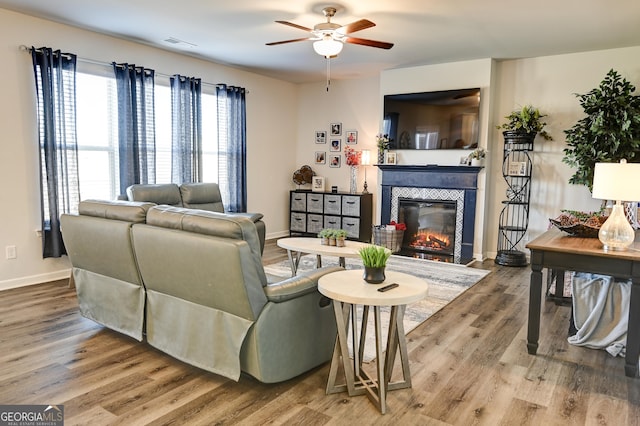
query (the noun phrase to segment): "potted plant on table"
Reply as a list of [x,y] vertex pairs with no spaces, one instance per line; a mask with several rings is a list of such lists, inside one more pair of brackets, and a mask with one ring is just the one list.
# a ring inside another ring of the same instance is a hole
[[333,233],[336,239],[336,246],[339,247],[344,247],[345,245],[345,240],[347,235],[347,231],[343,229],[337,229],[339,230],[334,230],[334,232]]
[[318,238],[320,238],[321,244],[322,245],[329,245],[329,238],[333,230],[326,228],[321,230],[318,234]]
[[376,284],[383,282],[385,279],[385,271],[386,263],[391,254],[391,250],[381,246],[369,245],[359,250],[359,254],[363,262],[364,270],[363,278],[367,283]]

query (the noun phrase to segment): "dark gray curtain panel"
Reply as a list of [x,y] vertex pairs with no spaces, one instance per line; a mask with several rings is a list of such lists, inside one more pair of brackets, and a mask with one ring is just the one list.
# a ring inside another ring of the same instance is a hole
[[201,79],[176,75],[170,77],[171,95],[172,135],[171,178],[173,183],[202,182],[202,136]]
[[32,46],[31,50],[36,90],[40,161],[41,203],[43,258],[60,257],[66,253],[60,230],[60,215],[64,213],[76,213],[79,200],[79,184],[76,130],[76,56],[46,47],[36,49]]
[[246,92],[244,88],[220,84],[216,86],[218,125],[218,141],[220,184],[223,191],[223,198],[226,192],[228,199],[225,209],[230,212],[246,212],[247,205],[246,186]]
[[119,179],[120,195],[126,194],[126,188],[133,184],[144,184],[155,183],[155,123],[154,100],[154,70],[124,63],[120,64],[113,63],[113,68],[116,80],[118,108]]

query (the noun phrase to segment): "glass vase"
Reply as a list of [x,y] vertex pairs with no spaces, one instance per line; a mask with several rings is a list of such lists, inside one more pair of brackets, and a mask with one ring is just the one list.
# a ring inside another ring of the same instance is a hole
[[378,164],[384,164],[384,154],[385,154],[384,150],[380,149],[378,149]]
[[356,166],[350,166],[350,193],[354,194],[357,193],[357,181],[358,167]]

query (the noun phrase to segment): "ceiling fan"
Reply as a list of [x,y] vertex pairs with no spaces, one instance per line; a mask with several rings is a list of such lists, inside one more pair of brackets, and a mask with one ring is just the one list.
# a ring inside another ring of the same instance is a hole
[[337,9],[334,7],[324,7],[323,13],[327,20],[314,26],[312,29],[286,21],[275,21],[275,22],[297,28],[310,33],[309,37],[266,43],[269,46],[308,40],[314,41],[313,47],[316,53],[327,58],[332,58],[337,56],[341,51],[344,43],[356,44],[385,49],[389,49],[393,47],[393,43],[384,42],[354,37],[349,34],[372,27],[376,24],[366,19],[362,19],[347,25],[342,26],[331,22],[331,18],[335,16]]

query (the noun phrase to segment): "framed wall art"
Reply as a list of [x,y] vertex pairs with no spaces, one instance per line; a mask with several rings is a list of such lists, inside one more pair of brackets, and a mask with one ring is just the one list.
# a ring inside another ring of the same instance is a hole
[[339,138],[332,138],[331,141],[330,151],[333,152],[340,152],[341,150],[341,139]]
[[357,144],[357,131],[354,130],[350,130],[345,132],[345,140],[347,145]]
[[324,192],[325,184],[325,178],[323,177],[317,176],[313,176],[312,179],[312,191],[315,192]]
[[330,126],[330,132],[331,136],[341,136],[342,134],[342,123],[331,123]]
[[335,168],[339,168],[341,163],[341,156],[339,155],[330,155],[329,160],[329,166]]
[[326,164],[326,152],[324,151],[316,151],[315,154],[315,164],[321,165],[322,164]]
[[315,134],[315,143],[319,144],[323,144],[326,143],[326,134],[327,132],[323,130],[324,131],[316,131]]

